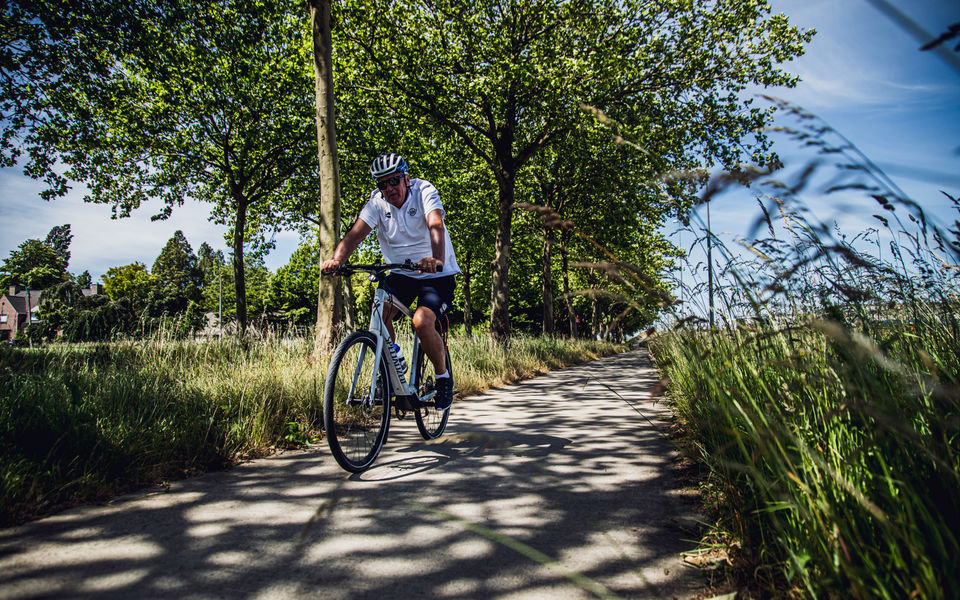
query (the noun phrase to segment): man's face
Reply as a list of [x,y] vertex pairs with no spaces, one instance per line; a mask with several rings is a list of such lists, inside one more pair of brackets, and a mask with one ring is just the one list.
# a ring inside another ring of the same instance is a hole
[[396,173],[377,179],[377,186],[386,201],[399,208],[403,203],[405,199],[408,186],[409,178],[408,174]]

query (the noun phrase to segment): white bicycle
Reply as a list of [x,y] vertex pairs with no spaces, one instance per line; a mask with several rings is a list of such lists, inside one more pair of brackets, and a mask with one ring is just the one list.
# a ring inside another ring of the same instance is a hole
[[[412,310],[379,286],[374,296],[368,329],[350,333],[338,346],[331,360],[324,388],[324,425],[329,448],[341,468],[354,473],[364,471],[372,465],[387,440],[392,406],[399,420],[412,411],[421,436],[428,441],[443,435],[449,416],[449,409],[437,410],[435,404],[436,389],[434,367],[423,350],[414,330],[409,374],[404,373],[382,316],[384,306],[390,304],[412,320]],[[411,262],[400,264],[342,265],[334,274],[347,276],[358,271],[370,272],[370,280],[381,284],[390,270],[418,270]],[[443,340],[447,368],[452,373],[446,333],[438,318],[437,326]]]

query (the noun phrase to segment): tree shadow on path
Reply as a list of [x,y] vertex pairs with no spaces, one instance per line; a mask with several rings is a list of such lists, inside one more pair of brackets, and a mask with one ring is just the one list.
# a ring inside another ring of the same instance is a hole
[[688,597],[702,584],[698,574],[682,566],[681,555],[698,537],[695,504],[679,486],[672,468],[677,454],[664,434],[670,411],[648,397],[658,379],[644,352],[633,352],[560,371],[456,402],[447,436],[429,443],[421,440],[411,421],[394,422],[385,451],[371,469],[355,476],[340,471],[323,446],[244,464],[228,472],[210,474],[121,498],[109,505],[79,508],[16,528],[0,530],[0,598],[176,596],[186,598],[319,597],[328,598],[639,598]]

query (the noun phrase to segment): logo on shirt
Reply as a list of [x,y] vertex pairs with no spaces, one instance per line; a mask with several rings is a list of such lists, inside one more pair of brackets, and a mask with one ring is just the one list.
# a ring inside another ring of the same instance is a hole
[[392,214],[391,212],[387,212],[385,215],[385,218],[388,219],[392,218]]
[[417,212],[417,211],[416,207],[412,207],[408,210],[408,214],[411,216],[415,216]]

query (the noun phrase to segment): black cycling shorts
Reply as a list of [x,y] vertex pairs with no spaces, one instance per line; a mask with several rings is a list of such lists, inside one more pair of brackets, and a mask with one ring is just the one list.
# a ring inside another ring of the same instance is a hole
[[390,273],[385,279],[383,287],[409,308],[415,298],[418,302],[417,307],[425,306],[431,309],[436,314],[438,318],[444,315],[452,308],[456,284],[455,275],[424,279],[413,278],[397,273]]

